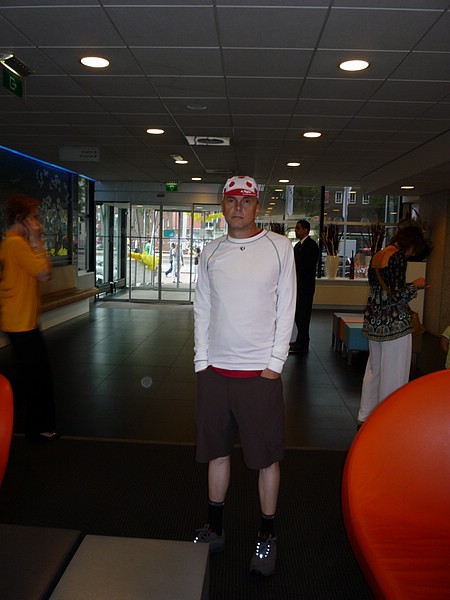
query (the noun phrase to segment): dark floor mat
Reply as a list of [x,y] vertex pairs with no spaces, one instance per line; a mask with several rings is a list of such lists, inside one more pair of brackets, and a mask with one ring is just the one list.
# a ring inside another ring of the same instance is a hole
[[[204,524],[206,511],[206,466],[197,464],[194,459],[194,446],[182,445],[65,439],[46,445],[30,445],[20,436],[14,436],[9,465],[0,494],[1,522],[77,529],[84,533],[166,539],[190,540],[195,528]],[[235,448],[232,459],[232,479],[226,503],[225,522],[227,541],[225,551],[210,560],[210,600],[251,599],[266,600],[315,599],[365,600],[372,598],[348,544],[342,520],[340,501],[341,474],[345,458],[345,452],[320,450],[288,450],[282,465],[282,480],[277,527],[279,557],[275,576],[265,579],[249,574],[248,569],[259,519],[257,488],[257,474],[243,466],[240,449]]]

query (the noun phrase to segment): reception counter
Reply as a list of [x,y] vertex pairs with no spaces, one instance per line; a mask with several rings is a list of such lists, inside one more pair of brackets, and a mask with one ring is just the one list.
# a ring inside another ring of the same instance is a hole
[[[316,280],[316,285],[313,308],[319,309],[350,310],[363,310],[366,306],[369,290],[368,279],[355,279],[341,278],[329,279],[325,277]],[[426,277],[426,262],[409,262],[407,268],[406,281],[410,282],[420,277]],[[411,308],[419,313],[422,320],[423,316],[424,292],[419,291],[417,297],[410,304]]]
[[354,309],[363,310],[367,302],[369,287],[367,279],[356,279],[340,278],[338,277],[334,279],[322,278],[316,280],[316,286],[314,298],[313,308],[322,309]]

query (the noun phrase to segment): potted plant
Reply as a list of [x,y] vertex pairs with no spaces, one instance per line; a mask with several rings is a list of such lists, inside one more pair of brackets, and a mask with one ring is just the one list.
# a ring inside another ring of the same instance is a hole
[[285,224],[283,223],[274,222],[270,222],[270,229],[271,231],[279,234],[284,236],[286,232],[285,229]]
[[338,253],[340,240],[342,236],[337,225],[333,224],[325,226],[321,235],[321,239],[324,245],[327,254],[326,259],[326,274],[329,279],[335,279],[339,265],[339,258]]
[[386,236],[386,228],[384,224],[377,222],[369,225],[368,233],[370,252],[371,250],[371,256],[373,256],[382,249],[383,242]]

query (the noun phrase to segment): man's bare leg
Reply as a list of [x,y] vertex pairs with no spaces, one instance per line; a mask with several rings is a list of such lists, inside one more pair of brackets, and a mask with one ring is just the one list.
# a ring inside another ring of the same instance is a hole
[[280,464],[277,462],[259,471],[258,487],[261,510],[264,515],[274,515],[276,511],[280,481]]
[[231,466],[230,456],[226,456],[224,457],[219,457],[210,461],[208,467],[208,493],[210,502],[219,503],[224,503],[230,480]]

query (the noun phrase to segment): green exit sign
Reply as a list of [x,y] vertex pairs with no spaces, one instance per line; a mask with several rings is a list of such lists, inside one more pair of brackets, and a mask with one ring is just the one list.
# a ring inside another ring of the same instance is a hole
[[177,183],[173,182],[169,183],[166,183],[166,191],[169,192],[173,192],[177,191],[178,185],[177,187]]
[[22,97],[23,90],[22,81],[21,77],[13,73],[7,68],[3,68],[3,87],[5,88],[17,96]]

